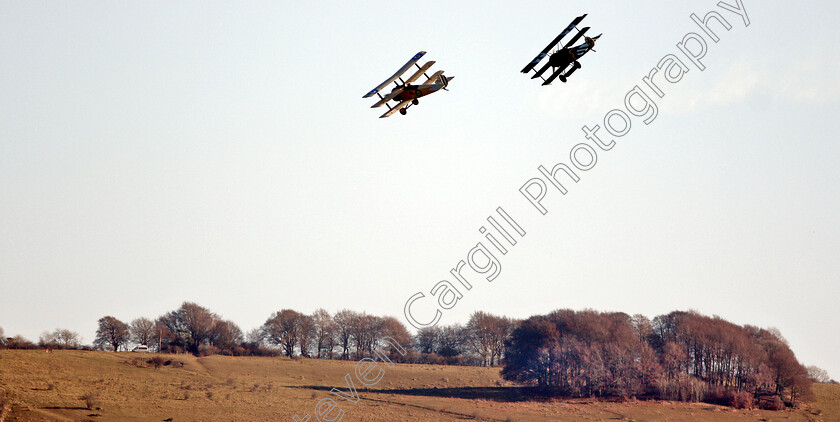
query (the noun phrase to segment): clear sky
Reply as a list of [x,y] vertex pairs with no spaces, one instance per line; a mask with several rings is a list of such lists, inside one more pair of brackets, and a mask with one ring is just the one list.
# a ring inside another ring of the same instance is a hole
[[[471,278],[474,286],[453,309],[443,312],[441,324],[462,323],[476,310],[522,318],[563,307],[655,315],[689,308],[738,323],[779,328],[803,363],[819,365],[840,379],[840,224],[840,147],[835,139],[840,125],[840,60],[836,2],[744,1],[750,24],[713,2],[450,2],[110,2],[0,1],[0,327],[35,340],[43,330],[74,329],[90,344],[100,316],[155,318],[189,299],[250,330],[284,307],[301,311],[350,309],[402,318],[405,301],[417,291],[428,296],[415,304],[418,316],[431,316],[429,292],[475,246],[488,243],[479,230],[500,205],[527,233],[499,259],[500,273],[492,282]],[[362,96],[421,49],[454,79],[449,90],[424,99],[406,115],[383,119]],[[593,34],[605,33],[569,83],[544,87],[519,72],[574,16],[585,13]],[[582,141],[595,148],[598,162],[562,195],[549,184],[541,215],[518,190],[558,162],[570,163],[569,151]],[[582,126],[602,125],[609,110],[626,110],[625,95],[639,84],[659,110],[650,124],[631,114],[631,130],[621,138],[598,132],[616,146],[606,152],[584,137]],[[689,69],[677,83],[658,80],[665,97],[657,98],[642,80],[669,53],[681,58]],[[701,72],[676,46],[690,32],[700,33],[708,45]],[[689,17],[717,10],[732,29],[710,24],[720,40],[715,44]]]

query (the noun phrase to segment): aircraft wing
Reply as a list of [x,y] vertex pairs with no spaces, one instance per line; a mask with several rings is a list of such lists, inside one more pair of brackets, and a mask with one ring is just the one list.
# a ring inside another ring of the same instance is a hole
[[550,62],[548,63],[547,63],[542,67],[538,70],[537,69],[536,73],[530,78],[533,79],[543,76],[541,75],[546,72],[550,66]]
[[545,80],[542,85],[545,86],[550,84],[559,76],[564,73],[565,69],[569,66],[567,66],[563,68],[560,68],[555,71],[547,78]]
[[534,68],[535,65],[541,61],[554,46],[578,24],[588,15],[584,14],[574,19],[554,40],[549,43],[547,47],[530,62],[526,67],[522,69],[521,73],[527,73]]
[[388,111],[382,115],[381,114],[380,118],[384,118],[389,117],[397,112],[412,101],[411,99],[408,99],[401,102],[397,105],[393,107]]
[[439,70],[436,72],[431,76],[424,82],[420,85],[425,85],[434,83],[434,82],[438,77],[444,73],[444,71],[443,70]]
[[412,76],[405,80],[405,84],[409,84],[414,81],[416,80],[428,70],[435,62],[436,61],[430,61],[426,63],[415,72]]
[[590,28],[591,27],[584,27],[570,40],[565,44],[563,48],[568,48],[582,37]]
[[413,65],[427,52],[421,51],[416,54],[402,67],[393,75],[389,78],[373,89],[363,96],[363,98],[367,98],[372,96],[378,93],[379,91],[392,82],[393,82],[409,69]]
[[390,101],[402,92],[405,88],[406,87],[400,86],[402,87],[397,88],[392,92],[370,107],[372,108],[376,108],[381,106],[385,104],[389,101]]

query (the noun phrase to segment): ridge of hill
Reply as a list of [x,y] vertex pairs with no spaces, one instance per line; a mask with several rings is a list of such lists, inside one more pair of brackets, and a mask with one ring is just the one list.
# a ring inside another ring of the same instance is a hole
[[[528,388],[516,387],[501,381],[498,368],[400,364],[388,369],[382,381],[370,390],[357,383],[359,402],[352,403],[331,395],[329,390],[334,387],[346,390],[345,375],[353,373],[356,362],[260,357],[207,356],[64,350],[46,353],[42,350],[0,350],[0,387],[11,406],[5,421],[257,421],[291,420],[294,415],[314,414],[315,405],[323,398],[334,397],[345,412],[342,421],[389,421],[393,420],[444,421],[467,420],[496,421],[592,420],[747,421],[765,420],[840,421],[840,385],[814,384],[817,401],[804,408],[790,411],[739,410],[702,403],[684,403],[657,401],[636,401],[622,402],[588,399],[529,399]],[[156,369],[152,358],[160,358]]]

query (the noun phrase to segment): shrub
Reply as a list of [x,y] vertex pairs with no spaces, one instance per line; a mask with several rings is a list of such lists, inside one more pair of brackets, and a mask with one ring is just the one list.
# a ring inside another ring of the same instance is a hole
[[154,367],[152,368],[158,369],[162,366],[164,365],[164,359],[160,357],[154,357],[149,359],[148,358],[147,363],[148,365]]
[[749,392],[729,390],[721,386],[715,386],[707,389],[702,400],[708,403],[732,407],[739,409],[748,409],[754,407],[753,396]]
[[744,391],[738,392],[733,392],[732,401],[732,406],[738,409],[751,409],[754,407],[754,403],[752,394]]
[[98,394],[94,393],[87,393],[79,398],[84,401],[86,406],[86,409],[91,410],[100,409],[100,402]]
[[785,405],[781,398],[775,395],[764,397],[759,400],[758,407],[765,410],[776,410],[776,411],[785,409]]
[[221,353],[221,349],[215,346],[211,345],[205,345],[203,344],[198,347],[198,355],[201,356],[207,356],[219,354]]
[[184,363],[180,361],[169,359],[171,360],[167,360],[162,364],[165,366],[170,366],[170,365],[174,368],[180,368],[184,366]]
[[702,401],[707,403],[720,405],[725,406],[731,406],[732,400],[731,393],[721,386],[714,386],[708,388],[704,394]]

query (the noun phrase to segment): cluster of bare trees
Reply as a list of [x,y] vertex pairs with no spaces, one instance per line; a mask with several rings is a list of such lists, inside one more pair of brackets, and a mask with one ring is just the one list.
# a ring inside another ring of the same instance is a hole
[[67,329],[57,329],[51,332],[43,332],[39,338],[38,346],[56,349],[77,349],[82,346],[81,337],[77,332]]
[[[505,351],[505,341],[518,323],[512,319],[483,312],[474,313],[466,325],[457,324],[424,328],[414,337],[398,319],[388,316],[382,317],[344,309],[332,315],[322,308],[308,315],[291,309],[283,309],[273,313],[260,327],[243,336],[242,330],[232,321],[225,320],[206,308],[190,302],[184,302],[180,307],[153,320],[139,317],[128,324],[110,315],[100,318],[94,344],[96,348],[115,351],[129,350],[129,345],[147,345],[150,350],[162,352],[187,352],[195,354],[270,355],[282,354],[291,357],[299,356],[322,359],[357,359],[372,355],[374,350],[385,348],[395,362],[494,366],[501,364]],[[392,339],[409,351],[405,354],[396,352],[386,338]]]
[[56,349],[79,349],[84,347],[81,342],[81,336],[77,332],[66,329],[57,329],[51,332],[46,331],[41,334],[37,343],[29,340],[21,335],[17,335],[13,337],[6,337],[2,327],[0,327],[0,348],[19,349],[33,349],[37,348]]
[[420,354],[418,361],[425,363],[473,365],[482,366],[493,366],[501,364],[505,349],[505,342],[517,324],[515,320],[505,317],[497,316],[484,312],[474,312],[465,326],[455,324],[447,326],[434,326],[421,329],[414,338],[414,347],[416,352]]
[[216,314],[203,307],[191,302],[184,302],[179,309],[165,314],[157,319],[156,328],[165,347],[163,351],[185,351],[195,354],[214,354],[224,352],[233,352],[244,340],[242,331],[236,324],[231,321],[223,319]]
[[389,337],[401,344],[408,344],[411,336],[405,326],[393,317],[380,317],[346,310],[342,310],[331,316],[325,309],[318,309],[313,314],[308,315],[289,309],[283,309],[272,314],[255,334],[260,341],[280,348],[285,355],[291,357],[298,354],[305,357],[333,359],[346,359],[357,358],[371,355],[373,351],[383,345],[382,339]]
[[447,326],[435,326],[422,329],[413,337],[400,321],[392,317],[381,317],[343,309],[332,316],[325,309],[320,309],[309,315],[285,308],[271,315],[259,330],[259,338],[269,345],[279,347],[286,356],[300,355],[306,357],[332,359],[356,359],[369,356],[379,347],[390,347],[384,338],[390,338],[409,350],[405,355],[396,354],[394,350],[389,350],[392,360],[401,362],[473,365],[499,365],[503,359],[505,341],[515,326],[515,320],[482,312],[475,312],[466,326],[455,324]]
[[144,317],[136,318],[128,324],[112,316],[106,316],[99,319],[94,346],[100,349],[116,351],[128,350],[128,344],[145,345],[151,350],[162,352],[187,352],[195,354],[249,354],[243,348],[244,339],[241,329],[231,321],[223,319],[206,308],[191,302],[184,302],[180,307],[161,316],[153,321]]
[[146,318],[138,318],[127,324],[110,315],[100,319],[94,344],[97,348],[116,351],[127,350],[129,344],[147,345],[150,350],[162,352],[186,352],[198,355],[219,354],[248,355],[276,355],[278,350],[287,356],[301,356],[313,358],[350,359],[370,355],[376,349],[386,344],[382,339],[389,336],[400,344],[411,344],[411,336],[403,324],[393,317],[381,317],[345,310],[340,311],[333,316],[321,308],[310,315],[287,309],[273,313],[263,325],[245,335],[234,322],[223,319],[206,308],[191,302],[184,302],[180,307],[159,317],[153,321]]
[[0,326],[0,349],[6,348],[15,349],[28,349],[41,348],[64,349],[75,349],[82,348],[81,337],[78,333],[67,329],[57,329],[51,332],[47,331],[43,332],[39,338],[39,342],[35,343],[20,335],[12,337],[6,337],[4,329]]
[[502,374],[506,379],[536,385],[568,396],[647,396],[675,400],[698,401],[702,400],[741,407],[757,405],[768,408],[778,408],[810,399],[811,391],[807,370],[800,364],[778,331],[736,325],[716,317],[712,318],[693,312],[675,312],[657,317],[652,321],[643,316],[589,311],[558,310],[547,315],[529,318],[515,329],[507,343],[507,354]]
[[810,365],[806,367],[808,375],[812,382],[821,383],[838,383],[835,380],[831,379],[827,371],[821,368],[814,365]]
[[738,326],[717,317],[711,318],[692,313],[675,312],[655,318],[651,343],[677,352],[668,354],[668,358],[680,371],[705,381],[710,385],[751,393],[757,398],[775,395],[793,405],[802,399],[810,399],[812,394],[807,369],[799,363],[786,341],[776,329],[768,330],[752,326]]

